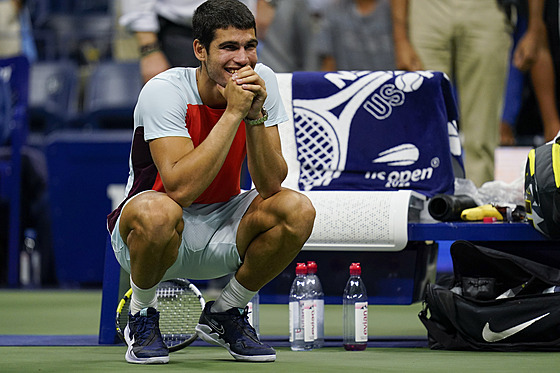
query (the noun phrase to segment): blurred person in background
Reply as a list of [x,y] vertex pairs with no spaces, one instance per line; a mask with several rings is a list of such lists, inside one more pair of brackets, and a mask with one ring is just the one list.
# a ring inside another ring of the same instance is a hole
[[[514,45],[512,49],[502,121],[500,125],[500,144],[505,146],[518,145],[537,145],[552,140],[560,130],[560,122],[556,92],[556,75],[548,35],[553,39],[558,35],[558,0],[548,0],[544,3],[545,11],[539,10],[543,5],[543,0],[502,0],[515,26],[513,35],[514,39]],[[534,64],[528,69],[518,66],[513,52],[520,41],[529,29],[534,29],[541,39]],[[530,18],[529,5],[536,8]],[[536,143],[536,139],[540,139],[540,143]]]
[[146,82],[159,73],[175,66],[198,66],[199,62],[194,55],[192,45],[193,41],[192,30],[192,16],[195,9],[205,1],[197,0],[122,0],[122,13],[119,23],[129,31],[133,33],[137,42],[140,60],[140,65],[143,81]]
[[[56,283],[54,268],[54,255],[52,251],[52,243],[49,211],[50,211],[47,187],[48,175],[45,155],[41,150],[24,144],[22,151],[21,218],[21,238],[27,229],[31,229],[34,233],[32,239],[34,240],[35,250],[41,254],[40,275],[40,284],[36,283],[33,285],[52,285]],[[37,52],[32,33],[30,18],[26,2],[22,0],[1,0],[0,5],[0,58],[7,58],[25,55],[31,65],[37,58]],[[0,283],[4,283],[6,279],[5,274],[7,261],[8,227],[9,206],[8,201],[0,201],[0,262],[2,266],[0,270]],[[1,117],[0,122],[0,160],[10,160],[12,151],[10,140],[9,118]]]
[[32,63],[37,59],[37,52],[33,37],[29,12],[27,8],[25,0],[0,0],[0,57],[2,58],[22,55],[26,56],[29,62]]
[[323,17],[326,9],[334,3],[339,0],[307,0],[306,2],[314,20],[314,27]]
[[[494,179],[494,152],[499,143],[499,128],[507,71],[512,29],[505,12],[497,1],[481,0],[391,0],[396,58],[397,68],[411,71],[424,69],[442,71],[448,75],[457,89],[460,115],[460,126],[465,154],[466,176],[478,186]],[[539,48],[540,39],[537,30],[530,27],[519,43],[514,54],[515,64],[525,69],[531,68]],[[542,0],[531,1],[530,13],[542,15],[542,8],[536,9]]]
[[318,69],[318,61],[313,46],[314,31],[313,26],[313,17],[310,9],[305,1],[297,0],[258,0],[256,17],[257,25],[257,35],[259,40],[258,51],[259,60],[270,67],[277,73],[287,73],[295,71],[314,71]]
[[[201,0],[121,0],[121,16],[119,20],[120,25],[134,34],[137,43],[140,60],[140,67],[143,81],[146,82],[159,73],[173,67],[197,67],[199,63],[194,54],[193,49],[192,18],[195,9],[205,1]],[[255,0],[240,1],[244,3],[255,13]]]
[[321,71],[352,70],[395,70],[394,46],[392,37],[391,10],[389,0],[340,0],[333,3],[323,13],[315,43],[316,52],[319,57]]

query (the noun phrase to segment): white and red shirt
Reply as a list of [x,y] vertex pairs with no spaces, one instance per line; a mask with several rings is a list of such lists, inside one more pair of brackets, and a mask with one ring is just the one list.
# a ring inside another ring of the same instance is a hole
[[[129,176],[125,191],[126,199],[108,217],[108,229],[112,232],[124,203],[133,196],[145,190],[153,190],[165,192],[160,176],[151,156],[148,142],[158,138],[174,136],[191,138],[194,148],[204,141],[225,110],[211,108],[203,104],[198,91],[196,79],[196,68],[187,68],[179,67],[170,69],[157,75],[146,84],[140,93],[134,113],[134,130],[129,165]],[[245,125],[240,125],[224,164],[211,184],[193,203],[208,204],[228,201],[232,197],[240,193],[240,177],[242,164],[246,155]],[[288,120],[279,92],[277,80],[273,70],[262,64],[257,64],[254,69],[265,82],[267,89],[267,96],[264,106],[268,112],[268,119],[264,126],[273,126]]]

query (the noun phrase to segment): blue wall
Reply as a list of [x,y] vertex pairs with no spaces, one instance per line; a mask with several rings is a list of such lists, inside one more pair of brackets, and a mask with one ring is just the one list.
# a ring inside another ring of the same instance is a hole
[[123,188],[127,180],[131,137],[131,131],[98,131],[89,133],[81,132],[55,132],[47,138],[46,153],[48,165],[53,241],[57,279],[61,285],[101,284],[103,279],[103,269],[107,234],[106,223],[106,215],[112,211],[114,202],[108,195],[112,185]]

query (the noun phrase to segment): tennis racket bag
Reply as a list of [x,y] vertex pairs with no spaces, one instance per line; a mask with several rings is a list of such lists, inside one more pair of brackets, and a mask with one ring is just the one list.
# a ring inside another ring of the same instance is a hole
[[466,241],[455,241],[451,247],[454,275],[452,280],[445,286],[441,284],[428,284],[423,308],[418,316],[428,331],[428,341],[430,349],[515,351],[528,350],[560,350],[560,291],[560,270],[514,255],[475,245]]

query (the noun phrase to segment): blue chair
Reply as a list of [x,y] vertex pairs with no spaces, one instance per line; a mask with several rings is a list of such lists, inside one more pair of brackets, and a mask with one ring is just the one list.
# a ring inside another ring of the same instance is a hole
[[[111,44],[114,34],[114,20],[112,16],[107,14],[65,14],[60,13],[56,14],[51,14],[45,22],[40,33],[48,35],[48,39],[44,42],[54,42],[54,49],[52,45],[46,45],[58,59],[72,59],[76,61],[80,64],[88,64],[105,59],[110,58],[112,53]],[[41,38],[42,35],[37,35]]]
[[76,62],[69,60],[62,60],[58,61],[44,61],[35,63],[31,66],[30,75],[29,114],[29,125],[31,131],[43,132],[47,133],[60,128],[70,127],[73,120],[76,120],[79,109],[79,68]]
[[84,95],[83,112],[87,126],[92,128],[111,129],[133,129],[133,114],[137,99],[143,84],[142,81],[138,62],[119,62],[109,61],[103,62],[96,66],[86,84]]
[[[9,83],[9,90],[4,86],[1,91],[3,96],[9,92],[10,112],[10,117],[4,116],[4,121],[0,122],[3,132],[8,125],[6,138],[7,142],[1,145],[11,147],[11,155],[8,160],[0,161],[0,198],[8,200],[9,204],[8,258],[8,286],[17,286],[19,282],[19,250],[21,238],[20,233],[20,219],[21,213],[20,208],[21,192],[22,148],[26,141],[28,128],[27,116],[29,81],[29,62],[24,56],[0,59],[0,78],[4,85]],[[0,101],[5,103],[6,97],[3,97]]]

